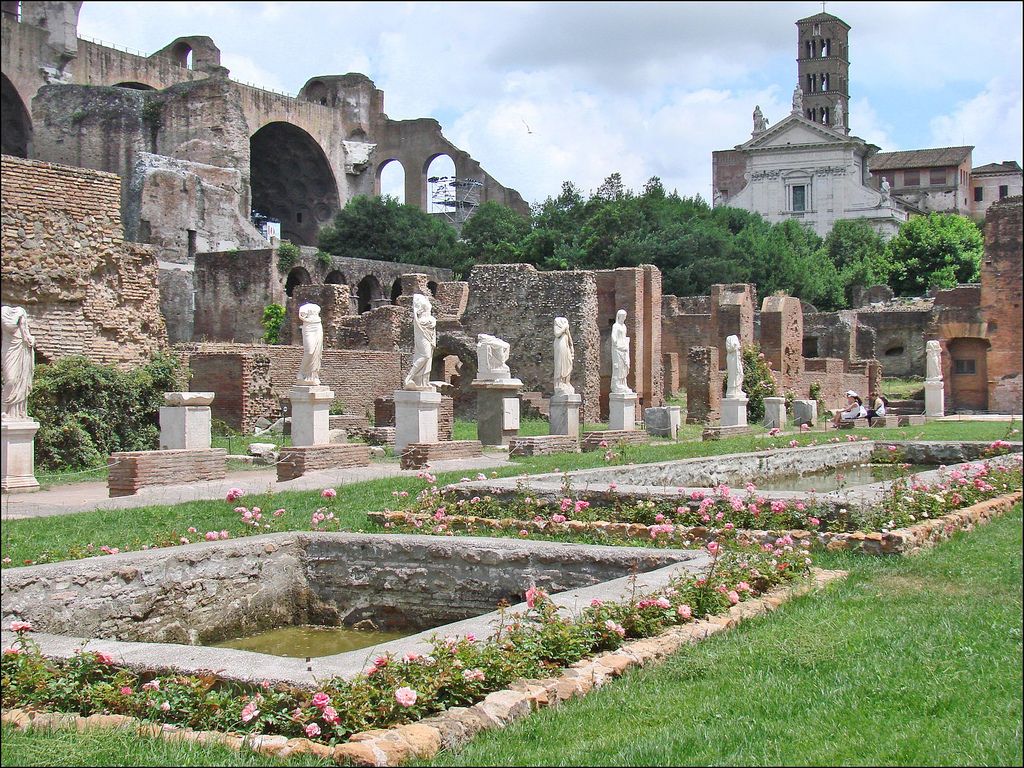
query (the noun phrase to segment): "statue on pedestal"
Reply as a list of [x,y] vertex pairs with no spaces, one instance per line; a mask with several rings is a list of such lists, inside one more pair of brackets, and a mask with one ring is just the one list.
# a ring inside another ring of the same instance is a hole
[[760,133],[766,130],[768,126],[768,120],[764,117],[759,105],[756,105],[753,114],[753,133],[755,134]]
[[929,340],[926,344],[926,380],[933,381],[940,381],[943,379],[941,362],[941,346],[939,340]]
[[615,322],[612,327],[611,338],[611,354],[612,368],[610,393],[633,394],[627,383],[627,379],[630,369],[630,341],[625,323],[626,310],[618,310]]
[[575,390],[570,381],[574,362],[574,348],[567,317],[556,317],[554,323],[554,394],[575,394]]
[[886,177],[883,176],[880,186],[881,201],[880,204],[882,206],[890,204],[891,187]]
[[35,341],[29,330],[27,311],[22,307],[2,306],[2,373],[3,377],[2,398],[2,414],[5,419],[16,420],[28,420],[27,406],[29,394],[32,388],[34,369],[34,351]]
[[320,308],[317,304],[307,303],[299,307],[298,314],[302,327],[303,356],[297,376],[297,383],[306,386],[320,386],[319,372],[321,368],[323,348],[323,329],[320,317]]
[[435,391],[429,380],[436,341],[436,319],[431,315],[432,307],[429,299],[422,294],[414,294],[412,303],[414,338],[414,355],[412,365],[404,381],[403,389],[414,391]]
[[511,377],[510,369],[507,363],[510,351],[510,346],[506,341],[489,334],[481,333],[477,335],[478,380],[505,380]]
[[795,114],[802,114],[803,110],[803,92],[799,84],[794,89],[792,97],[792,112]]
[[725,397],[731,399],[745,399],[745,394],[742,389],[744,373],[741,344],[737,335],[729,335],[726,340],[727,364],[727,384]]

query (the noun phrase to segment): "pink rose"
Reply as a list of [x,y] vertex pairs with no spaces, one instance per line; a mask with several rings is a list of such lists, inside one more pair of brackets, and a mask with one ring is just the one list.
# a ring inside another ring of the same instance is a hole
[[692,610],[690,606],[686,604],[682,604],[677,610],[678,615],[684,620],[688,620],[692,618]]
[[727,595],[730,604],[735,605],[739,602],[739,597],[738,593],[734,590],[730,590]]
[[334,488],[327,488],[322,490],[321,497],[327,499],[332,499],[336,497],[337,493]]
[[108,665],[112,665],[115,664],[115,659],[111,654],[104,652],[96,652],[96,660],[101,663]]
[[162,711],[167,712],[171,709],[169,702],[165,701],[161,703],[160,708]]
[[33,631],[32,625],[28,622],[20,621],[13,621],[10,626],[11,631],[18,632],[18,633],[25,632],[29,632]]
[[312,698],[312,704],[319,709],[323,709],[330,704],[330,698],[325,692],[317,692]]
[[395,697],[398,704],[404,707],[411,707],[416,703],[417,697],[417,692],[408,687],[400,687],[395,693]]
[[315,738],[321,734],[321,730],[319,726],[315,723],[309,723],[305,728],[305,733],[308,738]]
[[160,685],[159,680],[153,680],[142,685],[143,690],[152,690],[156,691],[160,690]]
[[230,488],[226,496],[226,500],[229,502],[233,502],[244,495],[244,491],[239,488]]
[[208,541],[215,541],[219,539],[219,534],[215,531],[210,531],[205,534],[204,538]]
[[244,723],[248,723],[253,719],[258,716],[260,711],[257,707],[257,702],[254,700],[248,703],[243,709],[241,715],[241,719]]
[[220,532],[220,539],[224,540],[230,538],[230,534],[228,530],[223,530],[221,531]]
[[120,694],[126,696],[131,695],[133,692],[132,688],[128,686],[124,686],[120,688]]
[[464,670],[462,674],[463,679],[467,681],[483,681],[485,678],[485,673],[479,669],[473,669],[471,670]]
[[533,608],[535,606],[536,598],[540,592],[535,586],[531,586],[526,592],[525,595],[526,601],[529,608]]
[[333,707],[327,706],[322,711],[322,716],[324,721],[329,724],[335,724],[340,720],[337,711]]
[[716,556],[720,549],[720,545],[716,541],[712,541],[707,543],[706,548],[711,555]]

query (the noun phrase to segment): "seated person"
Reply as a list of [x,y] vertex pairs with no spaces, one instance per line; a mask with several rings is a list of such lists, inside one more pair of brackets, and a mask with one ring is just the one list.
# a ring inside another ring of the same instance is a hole
[[849,421],[860,418],[866,417],[866,411],[862,404],[862,400],[855,391],[850,390],[846,392],[847,402],[847,408],[844,410],[839,410],[834,413],[832,423],[834,427],[838,427],[841,421]]
[[887,402],[885,397],[879,394],[876,394],[872,403],[872,407],[868,409],[866,416],[870,426],[873,418],[884,416],[886,415]]

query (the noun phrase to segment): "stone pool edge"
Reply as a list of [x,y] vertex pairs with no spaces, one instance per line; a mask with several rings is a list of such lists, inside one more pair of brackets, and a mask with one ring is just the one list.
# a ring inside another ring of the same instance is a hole
[[789,600],[820,589],[848,575],[846,571],[811,568],[811,579],[778,586],[762,595],[730,607],[725,613],[670,628],[657,635],[627,643],[616,650],[589,657],[564,668],[558,677],[519,680],[502,690],[492,692],[474,706],[452,708],[414,723],[386,729],[377,729],[354,734],[348,741],[333,747],[306,739],[256,734],[242,736],[216,731],[197,731],[176,726],[152,724],[124,715],[79,715],[12,709],[0,711],[0,721],[21,731],[63,729],[82,731],[93,728],[134,727],[143,736],[210,745],[219,744],[238,751],[247,747],[259,753],[280,758],[309,754],[343,765],[376,766],[397,766],[411,759],[430,759],[443,749],[456,749],[468,743],[479,731],[504,727],[542,707],[556,706],[570,699],[586,695],[632,667],[659,663],[686,644],[695,644],[712,635],[734,627],[746,619],[768,613]]
[[[910,555],[948,539],[957,531],[969,531],[1005,513],[1024,497],[1021,491],[1014,491],[915,525],[883,532],[877,531],[830,532],[826,531],[737,529],[737,538],[760,544],[773,543],[777,538],[788,535],[798,542],[807,541],[813,546],[831,551],[849,551],[875,555]],[[634,523],[567,521],[563,523],[537,523],[532,521],[461,516],[447,516],[446,523],[452,528],[475,525],[496,530],[543,530],[548,527],[559,532],[574,533],[600,532],[636,539],[650,539],[651,528],[660,527]],[[388,522],[411,523],[415,520],[427,521],[430,515],[401,512],[372,512],[367,514],[371,521],[381,524]],[[677,533],[684,538],[709,540],[716,537],[708,527],[677,527]]]

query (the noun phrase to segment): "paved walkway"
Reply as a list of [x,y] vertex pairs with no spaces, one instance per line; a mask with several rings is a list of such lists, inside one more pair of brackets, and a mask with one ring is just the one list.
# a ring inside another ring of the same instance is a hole
[[[230,488],[242,488],[248,495],[297,490],[315,490],[388,477],[415,476],[419,470],[401,470],[397,461],[372,461],[369,467],[327,470],[311,473],[291,481],[277,482],[275,468],[229,472],[225,480],[197,482],[188,485],[156,486],[142,489],[133,496],[109,498],[106,481],[93,481],[61,485],[33,493],[4,494],[0,500],[0,519],[6,520],[63,515],[100,509],[127,509],[153,505],[177,504],[191,501],[224,499]],[[464,471],[468,473],[499,467],[512,466],[505,453],[486,453],[481,458],[438,461],[431,465],[431,472]]]

